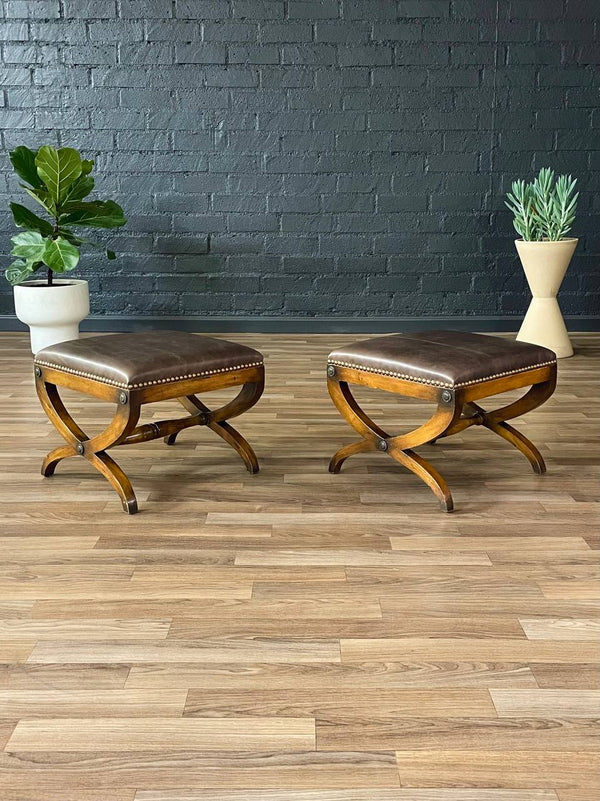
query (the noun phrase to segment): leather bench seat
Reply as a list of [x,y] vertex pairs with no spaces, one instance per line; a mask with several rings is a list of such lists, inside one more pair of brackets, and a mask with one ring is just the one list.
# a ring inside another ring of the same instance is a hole
[[200,377],[263,365],[263,357],[259,352],[249,347],[228,341],[184,332],[152,331],[136,333],[127,333],[88,337],[59,343],[43,349],[36,354],[35,364],[44,367],[48,367],[105,383],[118,388],[129,390],[186,379]]
[[383,336],[357,342],[351,345],[334,350],[328,357],[328,364],[391,376],[404,380],[452,389],[469,385],[556,363],[555,353],[540,346],[514,340],[464,332],[436,330]]
[[[133,515],[139,510],[130,479],[107,451],[111,448],[162,439],[171,447],[182,430],[202,426],[215,433],[236,451],[251,474],[258,473],[259,465],[255,452],[243,436],[227,421],[245,412],[257,403],[264,389],[264,367],[262,355],[256,350],[230,341],[181,332],[151,331],[89,337],[57,343],[38,352],[33,360],[37,395],[48,417],[66,443],[47,454],[42,463],[42,475],[51,476],[60,462],[70,457],[82,457],[107,479],[118,494],[125,512]],[[62,401],[59,390],[63,387],[116,404],[113,419],[102,432],[90,437],[75,421]],[[185,416],[138,424],[143,405],[166,400],[177,401],[186,411]],[[196,394],[239,386],[238,395],[216,409],[208,408]]]

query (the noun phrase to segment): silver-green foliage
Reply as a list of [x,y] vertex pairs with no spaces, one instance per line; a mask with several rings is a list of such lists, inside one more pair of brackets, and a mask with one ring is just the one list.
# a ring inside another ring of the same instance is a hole
[[[43,266],[48,267],[48,283],[52,283],[52,273],[63,273],[76,267],[79,261],[81,245],[95,245],[73,233],[73,227],[114,228],[124,225],[126,221],[121,207],[113,201],[84,201],[94,188],[94,180],[90,175],[94,162],[82,159],[79,153],[71,148],[56,149],[50,146],[42,146],[37,152],[20,145],[9,154],[15,173],[26,183],[19,184],[44,211],[49,219],[39,216],[27,207],[17,203],[9,203],[15,224],[26,231],[12,237],[13,248],[10,254],[17,258],[6,270],[6,278],[13,285],[19,284]],[[107,259],[115,259],[114,251],[106,250]]]
[[575,221],[577,201],[579,194],[574,192],[577,181],[570,175],[561,175],[555,180],[554,171],[549,168],[542,168],[537,176],[530,184],[521,179],[512,183],[511,192],[507,193],[506,207],[514,214],[513,225],[518,234],[526,241],[557,241],[566,237]]

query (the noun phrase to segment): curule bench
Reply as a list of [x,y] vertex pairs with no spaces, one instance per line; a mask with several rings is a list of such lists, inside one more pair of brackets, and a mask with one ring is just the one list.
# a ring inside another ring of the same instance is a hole
[[[523,453],[538,475],[546,471],[545,463],[537,448],[522,434],[506,422],[539,406],[551,396],[555,388],[557,369],[555,353],[543,347],[492,336],[450,331],[426,331],[413,334],[399,334],[373,338],[333,351],[328,358],[327,372],[329,392],[334,403],[347,422],[361,435],[362,439],[338,450],[332,458],[329,467],[330,472],[338,474],[344,461],[356,453],[378,450],[385,453],[420,477],[436,495],[445,511],[453,511],[453,501],[448,485],[435,468],[412,449],[462,431],[473,425],[482,425],[506,440]],[[392,437],[370,419],[352,395],[348,384],[362,385],[436,403],[436,409],[429,421],[407,434]],[[531,387],[520,399],[493,411],[486,411],[476,401],[521,387]]]
[[[139,443],[162,437],[171,446],[181,430],[198,425],[210,428],[240,454],[249,472],[258,473],[258,462],[252,447],[227,421],[251,408],[261,397],[264,386],[263,355],[251,348],[227,341],[181,332],[153,331],[154,332],[97,336],[55,344],[38,352],[33,360],[37,394],[48,417],[67,443],[48,454],[42,462],[42,475],[52,476],[59,461],[68,457],[81,456],[93,465],[111,484],[120,496],[124,511],[130,514],[137,512],[137,501],[130,482],[123,471],[106,451],[112,447]],[[103,432],[90,438],[69,414],[59,395],[59,386],[117,404],[113,420]],[[177,398],[189,414],[182,418],[137,425],[142,404]],[[236,386],[242,387],[238,395],[219,409],[211,410],[196,398],[195,394]]]

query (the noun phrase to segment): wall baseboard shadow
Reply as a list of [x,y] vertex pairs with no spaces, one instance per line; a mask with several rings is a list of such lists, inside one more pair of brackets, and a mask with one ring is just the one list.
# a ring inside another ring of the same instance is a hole
[[[82,322],[81,330],[85,332],[129,332],[156,329],[211,333],[296,333],[300,334],[319,333],[391,333],[396,331],[439,330],[445,328],[464,331],[499,332],[517,332],[523,318],[514,316],[497,316],[365,317],[292,317],[243,316],[215,317],[187,316],[174,317],[160,316],[107,316],[91,316]],[[565,316],[565,321],[570,332],[600,332],[600,316]],[[27,331],[26,327],[12,315],[0,315],[0,331],[8,332]]]

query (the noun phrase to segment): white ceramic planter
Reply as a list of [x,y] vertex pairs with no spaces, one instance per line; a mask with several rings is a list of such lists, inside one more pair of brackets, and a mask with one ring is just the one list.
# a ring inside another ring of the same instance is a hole
[[515,243],[533,297],[517,336],[518,340],[544,346],[554,351],[558,358],[565,358],[573,355],[573,350],[556,296],[577,245],[578,238],[570,238],[554,242],[546,241],[530,242],[517,239]]
[[53,285],[49,287],[45,282],[35,280],[14,286],[15,311],[19,320],[27,324],[30,328],[31,349],[34,354],[46,347],[60,342],[79,338],[79,324],[89,313],[89,290],[87,281],[74,279],[54,279]]

